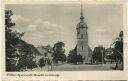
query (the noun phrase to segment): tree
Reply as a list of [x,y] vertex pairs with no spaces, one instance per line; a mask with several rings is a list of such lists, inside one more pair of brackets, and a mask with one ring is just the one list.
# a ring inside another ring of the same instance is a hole
[[83,64],[83,59],[81,55],[79,55],[81,54],[77,55],[77,45],[72,51],[71,49],[67,57],[67,61],[68,63],[72,63],[77,64],[77,62],[82,62]]
[[34,46],[30,44],[27,43],[21,39],[24,34],[24,32],[22,33],[16,32],[18,31],[13,31],[13,26],[15,26],[15,23],[13,23],[11,17],[13,14],[11,10],[6,10],[5,13],[5,33],[6,49],[6,71],[18,71],[25,67],[28,68],[33,69],[31,68],[37,67],[37,66],[34,60],[34,55],[33,55],[35,52],[36,51]]
[[83,63],[83,60],[81,55],[79,55],[81,54],[77,55],[77,62],[79,62]]
[[123,70],[123,32],[122,30],[119,34],[119,36],[117,37],[112,45],[114,45],[114,52],[116,59],[116,67],[114,68],[118,68],[118,64],[119,60],[121,63],[121,67]]
[[119,51],[121,53],[123,53],[123,32],[122,30],[119,34],[119,38],[118,36],[114,42],[114,45],[115,49]]
[[66,61],[66,55],[65,54],[61,54],[60,56],[61,60],[59,60],[63,62],[62,63]]
[[12,27],[15,26],[15,23],[13,23],[11,17],[13,14],[11,10],[6,10],[5,13],[5,36],[6,50],[6,70],[9,71],[13,71],[17,70],[16,64],[16,60],[14,59],[18,58],[18,54],[16,53],[14,52],[16,52],[16,48],[15,47],[18,43],[21,38],[24,34],[25,33],[19,33],[15,31],[12,30]]
[[27,68],[32,69],[36,67],[37,67],[36,62],[34,60],[34,55],[32,54],[35,54],[36,50],[34,49],[36,49],[33,45],[29,44],[24,41],[21,40],[19,43],[20,45],[19,49],[21,49],[19,51],[23,54],[20,55],[19,64],[18,65],[19,69],[23,68]]
[[77,64],[77,52],[76,54],[75,49],[72,50],[71,49],[67,57],[67,61],[68,63],[72,63]]
[[65,49],[64,48],[65,44],[62,42],[58,42],[54,44],[53,51],[54,51],[53,56],[53,60],[57,65],[59,60],[60,61],[62,62],[65,61],[65,56],[64,52],[65,54]]
[[[93,61],[97,61],[99,63],[99,62],[102,62],[102,57],[104,61],[104,57],[105,57],[105,48],[103,46],[99,46],[94,48],[93,55],[92,55]],[[103,55],[103,56],[102,55]],[[105,62],[105,61],[104,62]]]
[[105,53],[105,58],[110,61],[111,64],[116,61],[115,55],[114,52],[114,48],[106,48]]

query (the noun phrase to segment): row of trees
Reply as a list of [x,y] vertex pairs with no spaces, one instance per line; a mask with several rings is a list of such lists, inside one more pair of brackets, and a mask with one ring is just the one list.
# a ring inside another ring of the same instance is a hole
[[106,63],[105,58],[108,59],[110,59],[112,64],[113,60],[116,64],[115,68],[118,68],[118,65],[121,64],[121,68],[123,68],[123,32],[122,30],[119,34],[119,35],[110,46],[111,47],[106,49],[102,46],[99,46],[94,48],[93,55],[92,54],[93,64],[94,62],[95,61],[103,63],[102,62],[102,60],[105,64],[105,61]]
[[[83,63],[83,59],[81,55],[79,55],[81,54],[77,55],[77,47],[74,48],[76,49],[71,50],[66,58],[65,52],[65,48],[64,50],[65,44],[64,43],[59,41],[60,42],[55,43],[52,49],[53,49],[53,53],[52,58],[53,56],[52,62],[53,60],[54,64],[58,64],[60,61],[62,64],[66,62],[68,63],[77,64],[78,62]],[[38,63],[42,65],[40,66],[45,66],[43,57],[42,60],[41,58],[39,62],[41,63]]]
[[[108,48],[104,49],[106,48],[102,46],[98,46],[94,48],[93,53],[91,57],[91,63],[96,63],[97,64],[102,63],[106,64],[105,63],[109,60],[110,63],[114,63],[112,62],[116,63],[116,67],[117,69],[120,62],[122,68],[123,66],[123,32],[122,30],[119,34],[119,35],[110,46],[110,48]],[[67,57],[67,61],[68,63],[72,63],[77,64],[77,62],[81,62],[82,64],[83,60],[81,55],[77,55],[77,50],[76,50],[77,47],[74,48],[76,49],[71,50],[70,51]]]

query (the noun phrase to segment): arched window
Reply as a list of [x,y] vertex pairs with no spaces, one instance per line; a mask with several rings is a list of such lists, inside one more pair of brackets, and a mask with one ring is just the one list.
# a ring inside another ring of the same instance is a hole
[[83,51],[83,47],[82,45],[82,49]]

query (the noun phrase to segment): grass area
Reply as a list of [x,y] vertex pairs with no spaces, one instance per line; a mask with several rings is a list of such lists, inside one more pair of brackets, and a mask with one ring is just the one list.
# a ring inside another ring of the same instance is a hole
[[[112,67],[115,67],[115,64],[105,64],[101,65],[103,64],[95,65],[85,65],[87,64],[83,65],[84,64],[78,65],[65,64],[61,65],[53,66],[52,70],[53,69],[52,71],[102,71],[113,70]],[[47,71],[51,70],[51,66],[47,66],[40,68],[41,67],[35,68],[31,70],[30,69],[26,71]]]

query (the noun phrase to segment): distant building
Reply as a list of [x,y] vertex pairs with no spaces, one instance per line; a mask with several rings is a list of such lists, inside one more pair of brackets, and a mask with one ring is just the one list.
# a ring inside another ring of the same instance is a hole
[[38,65],[40,59],[45,57],[44,56],[45,51],[46,50],[42,49],[42,47],[36,47],[36,48],[40,54],[35,54],[35,60]]
[[42,58],[44,58],[44,60],[46,60],[50,59],[51,61],[52,58],[53,50],[51,46],[49,45],[45,46],[40,46],[36,47],[37,49],[40,53],[40,55],[36,55],[36,58],[35,58],[37,62]]

